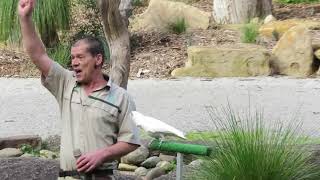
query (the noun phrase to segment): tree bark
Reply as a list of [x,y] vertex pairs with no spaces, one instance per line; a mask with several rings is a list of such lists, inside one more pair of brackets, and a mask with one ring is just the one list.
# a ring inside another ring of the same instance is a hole
[[131,16],[133,8],[132,4],[132,0],[121,0],[119,7],[119,10],[123,20],[126,26],[128,27],[129,23],[128,17],[129,18]]
[[272,0],[213,0],[213,17],[216,22],[222,24],[234,24],[247,23],[253,18],[258,17],[263,18],[268,15],[272,13]]
[[126,89],[129,75],[130,67],[130,46],[129,33],[127,27],[125,23],[122,19],[119,9],[120,0],[98,0],[98,4],[100,11],[102,19],[102,23],[104,28],[104,32],[109,46],[110,51],[111,67],[110,76],[113,82]]

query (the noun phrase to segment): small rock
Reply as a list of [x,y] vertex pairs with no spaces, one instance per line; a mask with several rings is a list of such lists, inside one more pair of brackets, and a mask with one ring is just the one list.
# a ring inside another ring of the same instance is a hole
[[148,172],[148,169],[147,169],[143,167],[140,167],[135,170],[135,174],[138,176],[146,176]]
[[276,21],[276,18],[274,16],[270,14],[270,15],[267,16],[264,20],[264,24],[266,24],[270,22]]
[[147,173],[147,174],[145,178],[147,180],[151,180],[155,178],[159,177],[167,173],[161,168],[157,167],[152,169]]
[[136,150],[121,158],[121,163],[137,165],[139,165],[148,158],[149,154],[149,149],[144,146],[139,147],[137,150]]
[[314,54],[319,61],[320,59],[320,49],[319,49],[315,51]]
[[132,165],[122,163],[120,163],[118,167],[118,170],[123,171],[134,171],[139,167]]
[[41,150],[40,153],[40,157],[46,158],[49,159],[55,159],[59,156],[57,154],[51,151],[47,150]]
[[170,162],[175,160],[177,158],[174,156],[168,155],[161,153],[159,156],[162,161],[166,161]]
[[162,168],[164,171],[168,172],[168,171],[172,170],[172,166],[170,162],[166,161],[159,161],[161,162],[157,163],[156,167]]
[[26,153],[21,156],[20,157],[32,158],[36,156],[33,155],[28,153]]
[[146,168],[152,168],[156,167],[157,163],[159,163],[161,160],[159,157],[155,156],[151,157],[150,157],[144,161],[141,165],[142,166]]
[[190,167],[192,169],[196,169],[200,168],[201,164],[202,166],[203,160],[199,159],[198,159],[196,160],[195,160],[190,163],[189,163],[188,167]]
[[12,148],[6,148],[1,150],[0,151],[0,158],[9,157],[18,157],[22,155],[23,153],[20,149]]

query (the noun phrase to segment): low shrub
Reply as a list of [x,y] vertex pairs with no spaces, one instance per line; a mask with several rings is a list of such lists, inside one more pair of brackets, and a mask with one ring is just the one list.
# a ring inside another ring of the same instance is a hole
[[241,32],[242,33],[241,36],[241,41],[245,43],[255,43],[256,41],[257,36],[258,38],[259,32],[259,25],[255,23],[249,23],[247,24],[246,24],[242,27]]

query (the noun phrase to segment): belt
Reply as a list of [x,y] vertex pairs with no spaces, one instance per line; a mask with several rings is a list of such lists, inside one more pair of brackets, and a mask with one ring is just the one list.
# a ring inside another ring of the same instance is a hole
[[79,173],[79,172],[75,170],[69,171],[62,171],[62,169],[59,173],[59,177],[74,176],[92,176],[101,177],[106,176],[113,175],[113,171],[112,169],[108,169],[100,170],[102,169],[99,169],[95,170],[91,171],[93,172],[85,173]]

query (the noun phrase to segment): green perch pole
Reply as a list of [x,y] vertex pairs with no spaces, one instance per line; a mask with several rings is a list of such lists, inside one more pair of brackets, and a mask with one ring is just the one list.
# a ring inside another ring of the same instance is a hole
[[176,180],[182,180],[183,176],[183,154],[189,154],[207,156],[211,153],[211,149],[208,147],[200,145],[189,144],[173,142],[174,141],[162,141],[158,139],[154,139],[149,145],[149,148],[153,150],[157,150],[171,152],[176,152],[177,154],[177,161],[176,176]]
[[207,156],[209,155],[211,151],[209,147],[201,145],[190,144],[173,142],[174,141],[163,141],[156,139],[149,144],[149,148],[153,150],[157,150],[171,152],[178,152],[184,154],[189,154],[198,155]]

